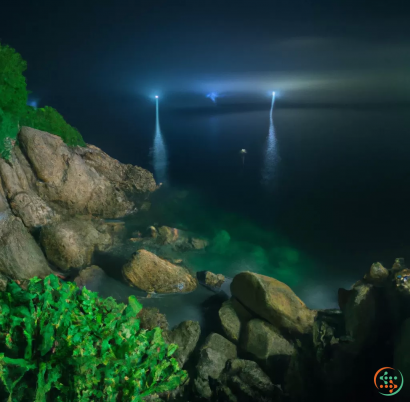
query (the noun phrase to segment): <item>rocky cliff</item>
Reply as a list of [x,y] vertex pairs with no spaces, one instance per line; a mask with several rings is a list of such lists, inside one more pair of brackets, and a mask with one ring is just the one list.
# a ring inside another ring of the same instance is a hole
[[[57,224],[78,215],[93,218],[118,218],[137,211],[142,202],[157,188],[152,174],[146,170],[136,166],[123,164],[112,158],[95,146],[89,145],[85,147],[68,147],[58,136],[23,126],[18,136],[18,145],[15,146],[9,162],[0,158],[0,271],[14,279],[27,279],[35,275],[42,277],[51,272],[46,259],[31,233],[41,228]],[[94,238],[99,238],[98,234],[93,234]]]

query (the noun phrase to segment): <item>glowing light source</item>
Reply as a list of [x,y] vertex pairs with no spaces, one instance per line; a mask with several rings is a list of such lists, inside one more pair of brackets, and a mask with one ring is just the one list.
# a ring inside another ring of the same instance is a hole
[[210,92],[212,93],[209,93],[205,96],[209,98],[215,103],[217,98],[219,97],[219,94],[215,92]]
[[155,98],[158,99],[158,95],[156,95]]

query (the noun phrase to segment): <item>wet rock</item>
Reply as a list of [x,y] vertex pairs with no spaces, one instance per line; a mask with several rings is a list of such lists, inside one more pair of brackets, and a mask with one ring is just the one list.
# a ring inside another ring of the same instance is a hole
[[385,284],[389,276],[389,271],[385,268],[384,268],[382,264],[377,262],[377,263],[372,264],[369,273],[366,274],[364,278],[366,282],[376,285],[381,285]]
[[308,308],[295,294],[288,286],[281,282],[269,277],[249,272],[242,272],[234,277],[231,286],[232,295],[248,309],[252,311],[254,314],[263,318],[279,329],[287,331],[294,334],[306,334],[312,332],[313,323],[316,313]]
[[100,284],[108,277],[103,270],[97,266],[93,265],[80,271],[79,275],[76,277],[74,281],[80,289],[84,287],[88,289],[98,289]]
[[176,241],[180,239],[181,233],[181,231],[175,228],[173,228],[165,226],[161,226],[158,230],[158,238],[157,238],[159,243],[164,245],[169,244],[175,243]]
[[158,308],[145,307],[138,313],[137,317],[140,321],[140,327],[147,330],[151,330],[158,327],[165,331],[168,330],[168,323],[165,315],[159,312]]
[[147,235],[150,237],[155,238],[158,236],[158,232],[156,228],[153,226],[149,226],[151,227],[148,227],[147,231]]
[[232,304],[231,300],[224,302],[222,306],[219,311],[219,318],[220,318],[223,330],[227,338],[234,343],[238,342],[240,337],[242,324]]
[[282,336],[276,328],[267,322],[259,319],[252,319],[247,324],[244,330],[241,340],[241,348],[253,357],[251,359],[257,361],[263,367],[275,372],[275,378],[279,378],[285,371],[290,361],[291,356],[295,351],[294,346]]
[[237,357],[237,353],[236,346],[218,334],[214,333],[208,336],[200,350],[200,357],[196,369],[197,375],[194,381],[194,388],[197,394],[201,397],[207,399],[212,398],[213,391],[210,385],[210,381],[219,379],[220,376],[225,367],[227,361]]
[[363,284],[357,286],[348,292],[346,304],[341,305],[345,320],[346,334],[353,338],[357,354],[364,345],[369,346],[374,340],[374,338],[377,333],[377,318],[375,292],[375,288],[370,284]]
[[135,201],[145,197],[156,188],[152,174],[145,170],[134,166],[121,164],[94,146],[69,148],[60,137],[38,130],[26,127],[22,127],[18,137],[19,142],[36,177],[35,185],[37,193],[44,202],[57,212],[73,214],[91,214],[105,218],[118,218],[132,212],[136,209]]
[[200,250],[206,248],[208,245],[209,244],[207,240],[198,238],[191,238],[190,240],[190,244],[191,244],[193,249],[198,250]]
[[187,270],[180,266],[175,265],[158,257],[154,254],[146,250],[142,249],[133,254],[132,258],[123,268],[123,274],[125,278],[135,286],[148,292],[165,293],[188,292],[193,291],[197,285],[196,280],[191,276]]
[[282,393],[279,388],[273,384],[267,374],[260,368],[256,362],[248,360],[234,359],[228,362],[221,378],[222,387],[218,387],[218,401],[234,400],[237,401],[253,401],[264,402],[279,401]]
[[42,228],[41,232],[40,241],[43,248],[49,261],[62,270],[68,270],[71,268],[84,268],[91,264],[92,257],[95,250],[104,251],[108,249],[112,244],[112,240],[105,226],[93,221],[85,219],[74,218],[65,221],[57,222]]
[[30,279],[36,276],[42,278],[47,276],[52,273],[44,256],[41,250],[20,219],[12,215],[3,212],[0,216],[0,272],[12,279],[20,280],[21,279]]
[[164,337],[167,343],[173,343],[178,345],[178,348],[174,355],[178,362],[181,368],[186,363],[193,352],[198,342],[201,332],[200,326],[198,322],[192,321],[185,321],[181,323],[171,331],[164,332]]
[[222,286],[221,285],[225,282],[225,276],[221,274],[215,274],[209,271],[199,271],[201,272],[197,272],[197,278],[205,285],[211,288],[218,289]]

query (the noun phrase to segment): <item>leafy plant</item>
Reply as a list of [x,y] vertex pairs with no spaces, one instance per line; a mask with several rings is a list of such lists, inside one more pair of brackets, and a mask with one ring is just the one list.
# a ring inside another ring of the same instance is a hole
[[0,378],[9,402],[28,400],[39,402],[51,401],[62,402],[117,402],[140,401],[146,396],[173,390],[186,380],[187,375],[171,356],[177,349],[177,345],[166,345],[158,327],[150,331],[140,330],[136,316],[142,307],[134,297],[130,296],[128,305],[118,304],[111,298],[104,299],[84,288],[80,291],[75,284],[61,281],[53,274],[42,280],[37,278],[31,279],[26,291],[11,280],[5,292],[0,293],[0,336],[4,339],[0,346]]
[[24,114],[20,120],[20,125],[30,127],[51,133],[60,136],[67,145],[74,146],[84,146],[86,145],[80,133],[66,122],[61,114],[58,113],[54,108],[47,106],[43,108],[34,108],[28,105]]
[[0,156],[5,159],[10,159],[10,155],[14,145],[18,131],[18,125],[17,120],[12,114],[4,112],[1,108],[0,110]]
[[27,66],[26,62],[22,59],[21,55],[12,48],[6,45],[0,44],[0,107],[4,112],[12,114],[17,118],[23,114],[27,102],[28,92],[26,88],[26,81],[23,72],[26,70]]

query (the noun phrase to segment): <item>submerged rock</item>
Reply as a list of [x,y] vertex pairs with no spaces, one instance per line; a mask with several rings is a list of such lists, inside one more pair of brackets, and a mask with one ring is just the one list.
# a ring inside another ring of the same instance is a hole
[[42,278],[47,276],[52,273],[44,256],[41,250],[20,219],[15,216],[4,213],[0,218],[0,272],[9,277],[17,280],[26,279],[30,279],[36,276]]
[[175,265],[158,257],[154,254],[146,250],[141,249],[134,253],[131,260],[123,267],[123,274],[125,278],[135,286],[148,292],[165,293],[188,292],[192,291],[196,288],[197,284],[196,280],[191,276],[187,270],[180,266]]
[[232,295],[238,299],[245,307],[252,311],[255,315],[263,318],[279,329],[287,331],[294,334],[304,334],[311,333],[314,319],[316,313],[306,307],[306,306],[287,285],[275,279],[250,272],[242,272],[234,277],[231,286]]
[[83,268],[91,264],[92,257],[95,250],[105,251],[112,245],[111,235],[107,233],[107,228],[102,224],[84,219],[74,218],[65,221],[57,222],[42,228],[41,232],[40,241],[48,260],[64,271],[73,268]]
[[197,273],[197,277],[201,284],[205,285],[213,290],[219,290],[222,285],[225,281],[225,276],[221,274],[215,274],[209,271],[200,271],[198,272]]
[[164,332],[164,337],[167,343],[172,343],[177,344],[178,348],[174,355],[178,362],[182,368],[193,352],[198,342],[201,332],[200,326],[198,322],[194,321],[185,321],[181,323],[171,331]]
[[235,345],[227,340],[219,334],[214,333],[208,336],[200,350],[200,357],[196,369],[197,375],[194,381],[194,388],[197,394],[201,397],[207,399],[211,398],[213,393],[210,384],[210,380],[218,380],[225,367],[227,361],[237,357],[237,350]]

